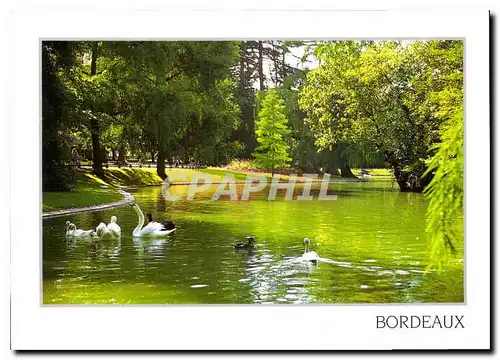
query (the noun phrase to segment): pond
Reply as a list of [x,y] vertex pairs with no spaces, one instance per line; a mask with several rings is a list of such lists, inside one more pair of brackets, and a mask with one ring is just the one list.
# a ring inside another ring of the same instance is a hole
[[[463,241],[457,245],[460,254],[441,273],[424,271],[429,262],[429,241],[425,232],[425,216],[426,202],[421,194],[402,193],[386,179],[374,177],[366,182],[335,181],[330,184],[328,193],[339,195],[336,201],[297,201],[284,201],[284,191],[279,191],[275,201],[267,201],[268,189],[252,194],[249,201],[231,201],[227,195],[216,201],[211,200],[215,187],[195,196],[194,200],[166,201],[161,194],[161,187],[149,187],[130,191],[144,212],[150,211],[156,219],[174,220],[178,230],[166,239],[134,239],[131,232],[139,222],[132,206],[43,220],[43,304],[50,304],[293,304],[316,303],[330,304],[375,303],[438,303],[463,302]],[[95,228],[100,221],[107,223],[112,215],[116,215],[123,234],[120,240],[104,240],[100,241],[65,239],[65,223],[68,219],[84,229]],[[306,236],[311,239],[311,247],[323,260],[317,265],[295,261],[304,251],[303,240]],[[254,235],[257,246],[254,250],[236,250],[233,243],[244,240],[246,235]],[[186,196],[187,186],[172,186],[170,192]],[[321,185],[315,184],[311,193],[316,196]],[[295,195],[300,195],[303,185],[296,185]],[[457,228],[462,232],[461,221],[457,220]],[[238,195],[244,186],[238,185]]]

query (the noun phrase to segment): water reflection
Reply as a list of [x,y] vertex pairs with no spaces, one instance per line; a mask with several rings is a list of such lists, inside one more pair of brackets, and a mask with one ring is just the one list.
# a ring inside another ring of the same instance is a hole
[[[425,232],[425,205],[421,194],[400,194],[379,184],[333,184],[331,188],[341,195],[337,201],[286,202],[281,200],[267,202],[265,193],[254,193],[252,201],[210,201],[211,194],[203,195],[196,201],[165,202],[160,193],[161,189],[152,187],[134,191],[135,199],[144,210],[152,212],[154,218],[170,218],[176,223],[177,233],[165,239],[148,239],[134,238],[130,235],[137,224],[137,216],[131,207],[43,220],[43,274],[45,303],[148,303],[152,304],[179,303],[185,304],[204,303],[366,303],[409,302],[463,302],[463,263],[458,261],[441,275],[423,273],[428,263],[428,250]],[[107,222],[115,214],[122,229],[122,238],[113,240],[65,239],[65,220],[75,221],[79,228],[94,228],[100,221]],[[303,254],[303,237],[312,238],[312,248],[322,257],[319,266],[295,260]],[[255,236],[257,248],[236,250],[233,244],[250,234]],[[176,187],[175,191],[182,194],[186,187]],[[369,185],[370,191],[361,191]]]

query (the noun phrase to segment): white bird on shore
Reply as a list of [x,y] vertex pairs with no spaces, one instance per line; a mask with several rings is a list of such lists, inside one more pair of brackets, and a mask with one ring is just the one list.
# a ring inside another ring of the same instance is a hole
[[134,209],[138,215],[139,221],[137,227],[133,231],[133,237],[165,237],[174,232],[176,228],[171,229],[167,229],[165,224],[159,223],[160,222],[150,221],[145,227],[144,224],[145,220],[144,215],[141,210],[137,204],[133,204]]
[[315,251],[310,251],[309,249],[310,243],[310,239],[305,237],[304,242],[305,246],[305,250],[304,254],[300,257],[299,256],[299,260],[304,261],[308,261],[314,264],[316,264],[320,261],[320,257],[318,255]]

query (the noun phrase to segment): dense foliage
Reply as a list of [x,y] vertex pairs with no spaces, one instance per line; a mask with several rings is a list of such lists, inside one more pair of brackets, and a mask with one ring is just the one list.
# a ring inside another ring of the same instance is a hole
[[[437,262],[440,269],[448,254],[457,252],[453,243],[463,236],[463,207],[464,203],[463,176],[464,172],[463,131],[463,111],[460,107],[441,128],[441,142],[435,145],[436,152],[430,161],[427,172],[435,174],[423,195],[430,199],[427,211],[428,216],[427,231],[432,236],[432,256]],[[456,228],[457,219],[462,220]]]
[[[401,42],[389,41],[370,42],[366,41],[340,41],[320,43],[314,52],[322,64],[308,73],[306,82],[300,94],[300,105],[307,114],[306,120],[313,130],[317,145],[322,147],[341,142],[356,143],[370,153],[379,153],[394,171],[395,177],[402,191],[422,191],[432,178],[425,175],[425,161],[433,144],[439,140],[439,128],[446,119],[436,111],[437,103],[434,94],[451,86],[462,89],[462,41]],[[461,104],[459,97],[454,99],[454,107]]]
[[262,106],[258,114],[257,127],[256,133],[258,142],[260,145],[256,148],[255,161],[258,167],[265,169],[270,169],[272,173],[276,169],[287,167],[291,159],[288,155],[289,151],[289,147],[285,139],[286,135],[291,134],[288,125],[288,120],[285,113],[285,106],[284,102],[280,97],[278,92],[274,89],[270,89],[265,96],[262,102]]

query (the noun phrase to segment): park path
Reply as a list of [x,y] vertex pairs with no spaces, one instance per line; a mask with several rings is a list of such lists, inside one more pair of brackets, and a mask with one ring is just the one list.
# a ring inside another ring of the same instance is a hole
[[42,215],[43,219],[56,217],[75,214],[84,212],[93,211],[99,211],[119,207],[127,205],[132,203],[136,200],[131,194],[122,190],[117,189],[118,192],[124,196],[124,199],[120,201],[111,203],[96,205],[80,208],[74,208],[58,210],[48,212],[44,212]]

